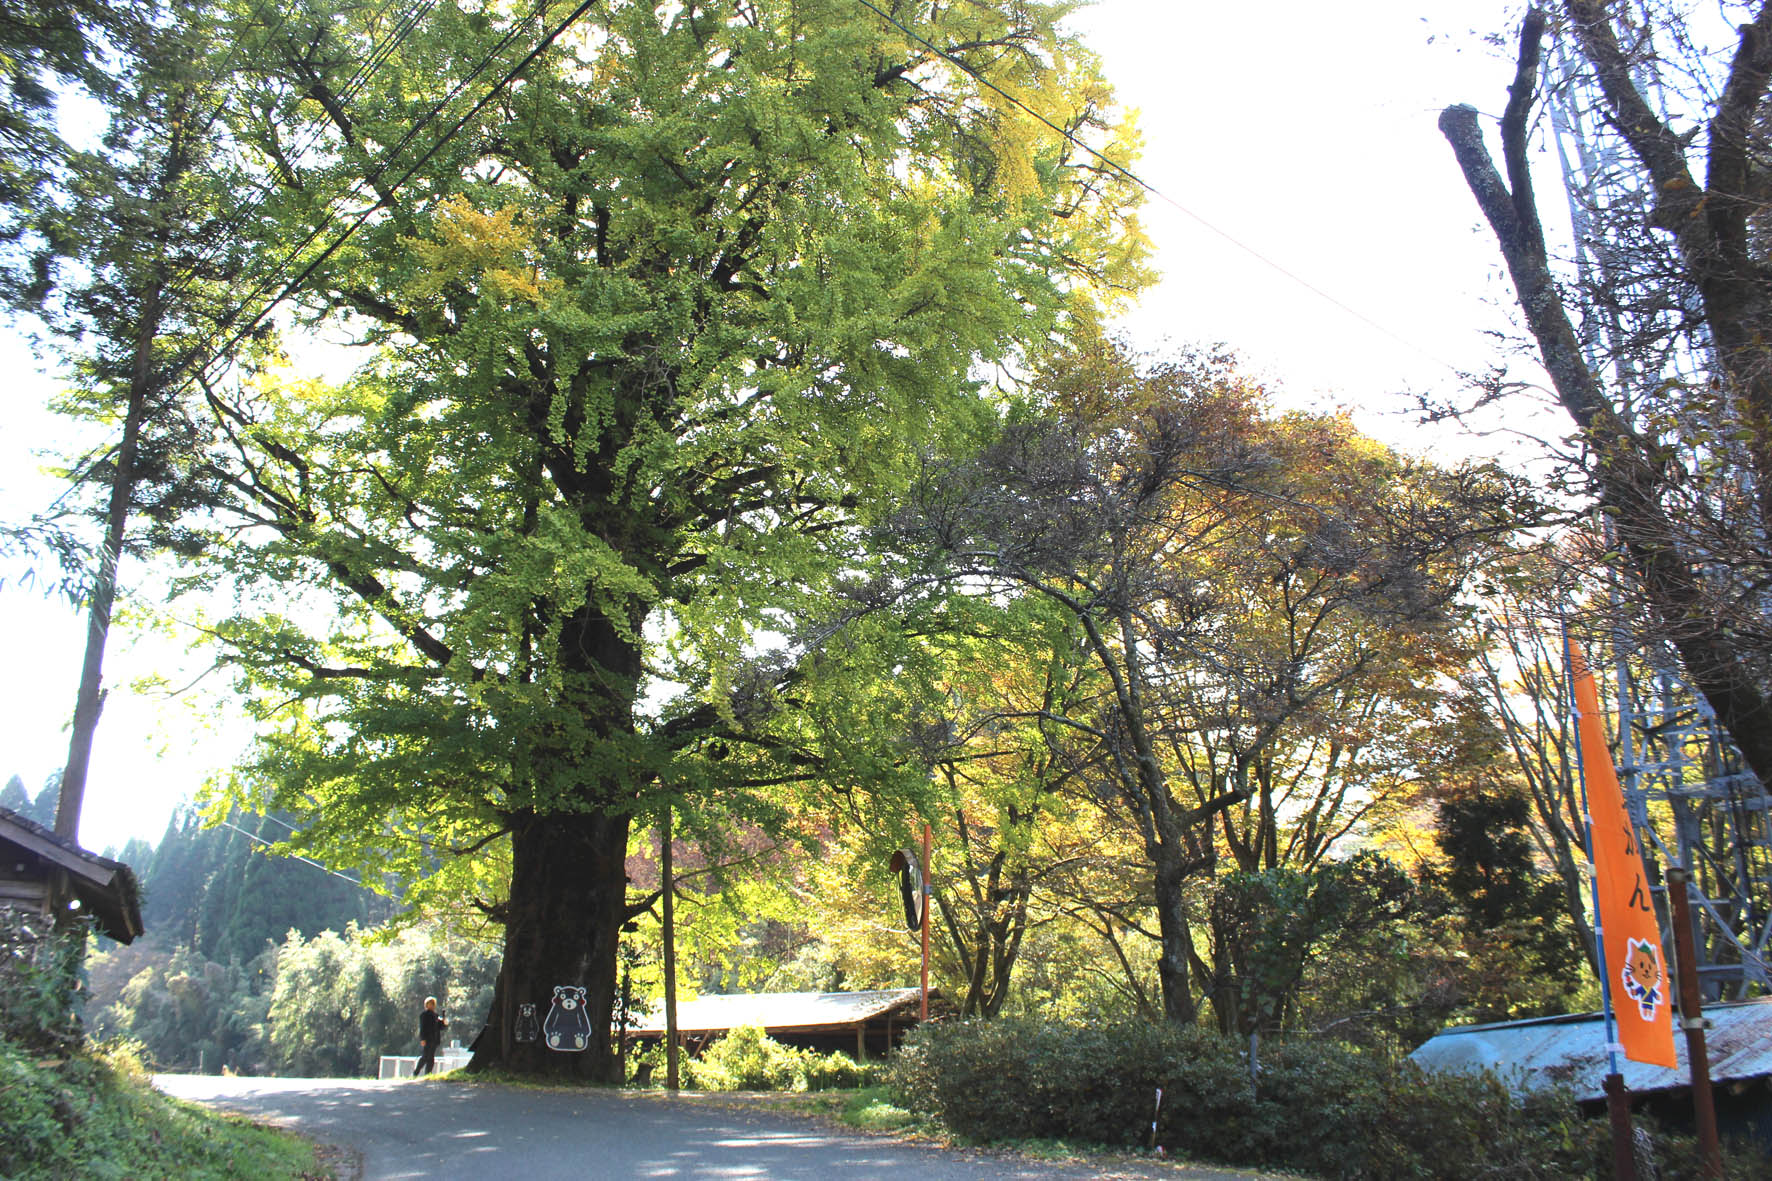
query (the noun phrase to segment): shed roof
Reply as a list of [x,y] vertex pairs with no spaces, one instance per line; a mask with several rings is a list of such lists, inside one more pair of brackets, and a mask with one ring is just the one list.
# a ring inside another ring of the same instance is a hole
[[[677,1004],[678,1032],[692,1034],[722,1032],[743,1026],[761,1026],[767,1031],[804,1031],[850,1029],[878,1018],[914,1019],[920,991],[916,988],[850,992],[810,992],[706,995]],[[629,1031],[639,1034],[664,1033],[664,1016],[661,1005],[656,1013],[638,1016]]]
[[104,934],[127,944],[142,932],[138,886],[132,870],[126,864],[88,852],[76,843],[8,809],[0,808],[0,850],[26,854],[40,863],[66,870],[73,893],[85,910],[94,916]]
[[[1582,1100],[1603,1099],[1602,1082],[1609,1069],[1602,1016],[1592,1013],[1445,1029],[1413,1052],[1409,1058],[1427,1069],[1474,1073],[1488,1068],[1521,1089],[1566,1085]],[[1772,1075],[1772,996],[1748,1001],[1712,1004],[1703,1009],[1710,1026],[1705,1035],[1713,1082],[1747,1080]],[[1628,1090],[1639,1094],[1688,1086],[1690,1079],[1684,1036],[1675,1036],[1677,1067],[1672,1069],[1620,1059],[1620,1069]]]

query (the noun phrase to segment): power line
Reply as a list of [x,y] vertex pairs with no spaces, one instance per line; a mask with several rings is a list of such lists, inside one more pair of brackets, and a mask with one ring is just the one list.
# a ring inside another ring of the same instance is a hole
[[[436,6],[437,0],[418,0],[396,23],[392,36],[383,39],[361,63],[337,94],[341,107],[355,100],[421,21]],[[188,264],[184,281],[174,291],[173,298],[183,295],[194,284],[203,265],[224,249],[232,234],[245,225],[250,216],[263,206],[278,185],[273,171],[224,219],[207,248]],[[285,156],[292,169],[321,138],[329,125],[326,112],[322,111],[309,121],[304,138],[292,145]],[[205,124],[205,134],[227,108],[228,98],[222,98]],[[384,0],[383,7],[369,19],[372,24],[385,16],[396,0]],[[219,84],[239,43],[238,39],[216,78]],[[286,20],[281,18],[266,36],[274,35]]]
[[[584,0],[519,62],[387,189],[389,196],[405,183],[517,76],[595,4],[598,0]],[[278,304],[295,292],[318,267],[338,249],[386,202],[383,198],[367,207],[349,227],[273,297],[248,323],[205,357],[195,370],[200,375],[252,332]],[[514,22],[512,28],[439,103],[410,127],[374,170],[354,184],[346,195],[357,192],[384,176],[398,155],[428,123],[435,119],[501,53],[517,39],[524,26]],[[305,238],[273,268],[273,273],[289,266],[340,217],[338,212],[328,212]],[[168,367],[161,388],[169,387],[190,369],[204,347],[199,344],[189,348]],[[217,321],[219,331],[223,331],[241,315],[257,297],[275,283],[274,279],[259,282],[233,309]],[[420,0],[413,11],[420,17],[436,4],[436,0]],[[403,39],[417,26],[417,18],[406,21],[397,39]],[[55,509],[74,488],[73,482],[50,508]],[[537,16],[544,12],[549,0],[540,0]],[[284,22],[280,18],[273,31]],[[220,107],[210,118],[219,116]]]
[[[436,4],[438,0],[418,0],[396,23],[394,35],[384,39],[360,65],[337,95],[341,107],[353,101],[369,84],[375,75]],[[183,282],[173,291],[173,299],[183,295],[195,284],[202,266],[224,249],[231,237],[258,210],[262,208],[278,185],[274,171],[224,219],[208,247],[189,263]],[[416,123],[369,176],[355,181],[343,197],[355,194],[367,183],[372,184],[410,140],[413,134],[460,94],[469,82],[513,39],[508,36],[428,114]],[[290,146],[289,152],[279,154],[292,169],[323,136],[329,124],[327,113],[322,111],[308,123],[305,136]],[[305,239],[272,268],[277,272],[290,265],[339,215],[330,211]],[[267,288],[267,282],[261,280],[234,310],[220,320],[224,328]],[[379,20],[391,8],[394,0],[387,0],[371,20]],[[212,123],[226,106],[224,99],[210,119]]]
[[[297,854],[285,853],[279,855],[317,868],[328,874],[342,879],[359,888],[368,889],[362,881],[328,867],[319,862]],[[218,821],[219,826],[230,829],[267,848],[272,847],[274,843],[246,829],[227,820]]]
[[[422,167],[491,102],[496,96],[599,0],[584,0],[529,52],[395,180],[388,185],[384,195],[361,212],[343,232],[302,269],[254,317],[208,355],[197,371],[203,372],[258,327],[275,307],[295,292],[333,254]],[[391,166],[396,155],[451,101],[516,38],[521,26],[513,26],[512,32],[499,42],[451,92],[410,129],[390,151],[383,163],[352,188],[354,192],[365,184],[376,184]],[[286,266],[320,236],[337,215],[328,215],[278,267]],[[240,306],[222,321],[224,325],[240,315],[267,286],[261,282]],[[171,376],[186,366],[182,363]]]
[[[244,38],[236,37],[230,46],[227,54],[216,71],[214,81],[219,84],[230,72],[235,57],[244,42]],[[226,108],[228,98],[224,97],[216,105],[205,120],[198,134],[201,138],[207,135]],[[267,31],[267,36],[274,35],[288,21],[289,9],[281,9]],[[249,17],[249,22],[263,16],[270,0],[261,0]]]
[[975,67],[938,46],[869,0],[857,0],[861,6],[871,11],[912,39],[961,70],[1105,165],[1241,251],[1350,316],[1424,357],[1458,374],[1463,372],[1456,366],[1340,300],[1234,236],[1166,194],[1126,166],[1108,156],[981,74]]

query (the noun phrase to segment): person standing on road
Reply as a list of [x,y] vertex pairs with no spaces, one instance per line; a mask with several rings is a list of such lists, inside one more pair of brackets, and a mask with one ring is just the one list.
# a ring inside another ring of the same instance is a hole
[[448,1022],[437,1012],[437,1001],[435,997],[426,997],[418,1028],[422,1048],[413,1072],[415,1078],[427,1072],[435,1072],[435,1056],[439,1047],[443,1030],[448,1027]]

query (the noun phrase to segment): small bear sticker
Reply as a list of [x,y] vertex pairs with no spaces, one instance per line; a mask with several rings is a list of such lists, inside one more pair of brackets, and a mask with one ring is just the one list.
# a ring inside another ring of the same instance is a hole
[[513,1036],[516,1043],[533,1043],[540,1037],[538,1020],[536,1014],[536,1006],[532,1003],[520,1003]]
[[587,990],[581,986],[555,986],[551,1007],[542,1026],[549,1049],[564,1052],[581,1052],[588,1048],[592,1027],[585,1001]]

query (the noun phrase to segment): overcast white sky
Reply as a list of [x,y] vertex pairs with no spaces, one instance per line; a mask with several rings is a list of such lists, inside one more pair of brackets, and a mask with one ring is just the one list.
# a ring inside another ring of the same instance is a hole
[[[1512,33],[1518,14],[1494,1],[1369,0],[1339,5],[1293,0],[1258,5],[1102,0],[1073,21],[1100,53],[1123,101],[1139,110],[1147,147],[1135,170],[1169,200],[1152,199],[1145,215],[1164,280],[1124,320],[1125,331],[1144,347],[1225,342],[1294,401],[1350,407],[1365,428],[1410,449],[1466,452],[1479,444],[1409,429],[1403,391],[1457,392],[1457,371],[1484,371],[1496,357],[1493,332],[1506,328],[1510,291],[1500,280],[1500,259],[1434,123],[1451,101],[1498,113],[1511,75],[1509,52],[1482,43],[1482,34]],[[82,842],[97,849],[160,834],[173,807],[236,756],[244,735],[220,723],[222,708],[197,694],[174,699],[130,687],[139,677],[158,676],[176,686],[190,677],[180,642],[159,636],[134,640],[126,629],[114,632],[106,679],[111,693],[100,729],[81,831]],[[0,781],[17,772],[34,792],[63,762],[85,625],[69,607],[12,584],[0,594],[0,628],[14,665],[0,684]],[[0,372],[13,374],[7,430],[0,433],[0,520],[24,519],[54,496],[33,452],[64,445],[66,427],[42,409],[49,390],[24,342],[0,328]],[[1543,164],[1540,192],[1555,192],[1555,179]]]

